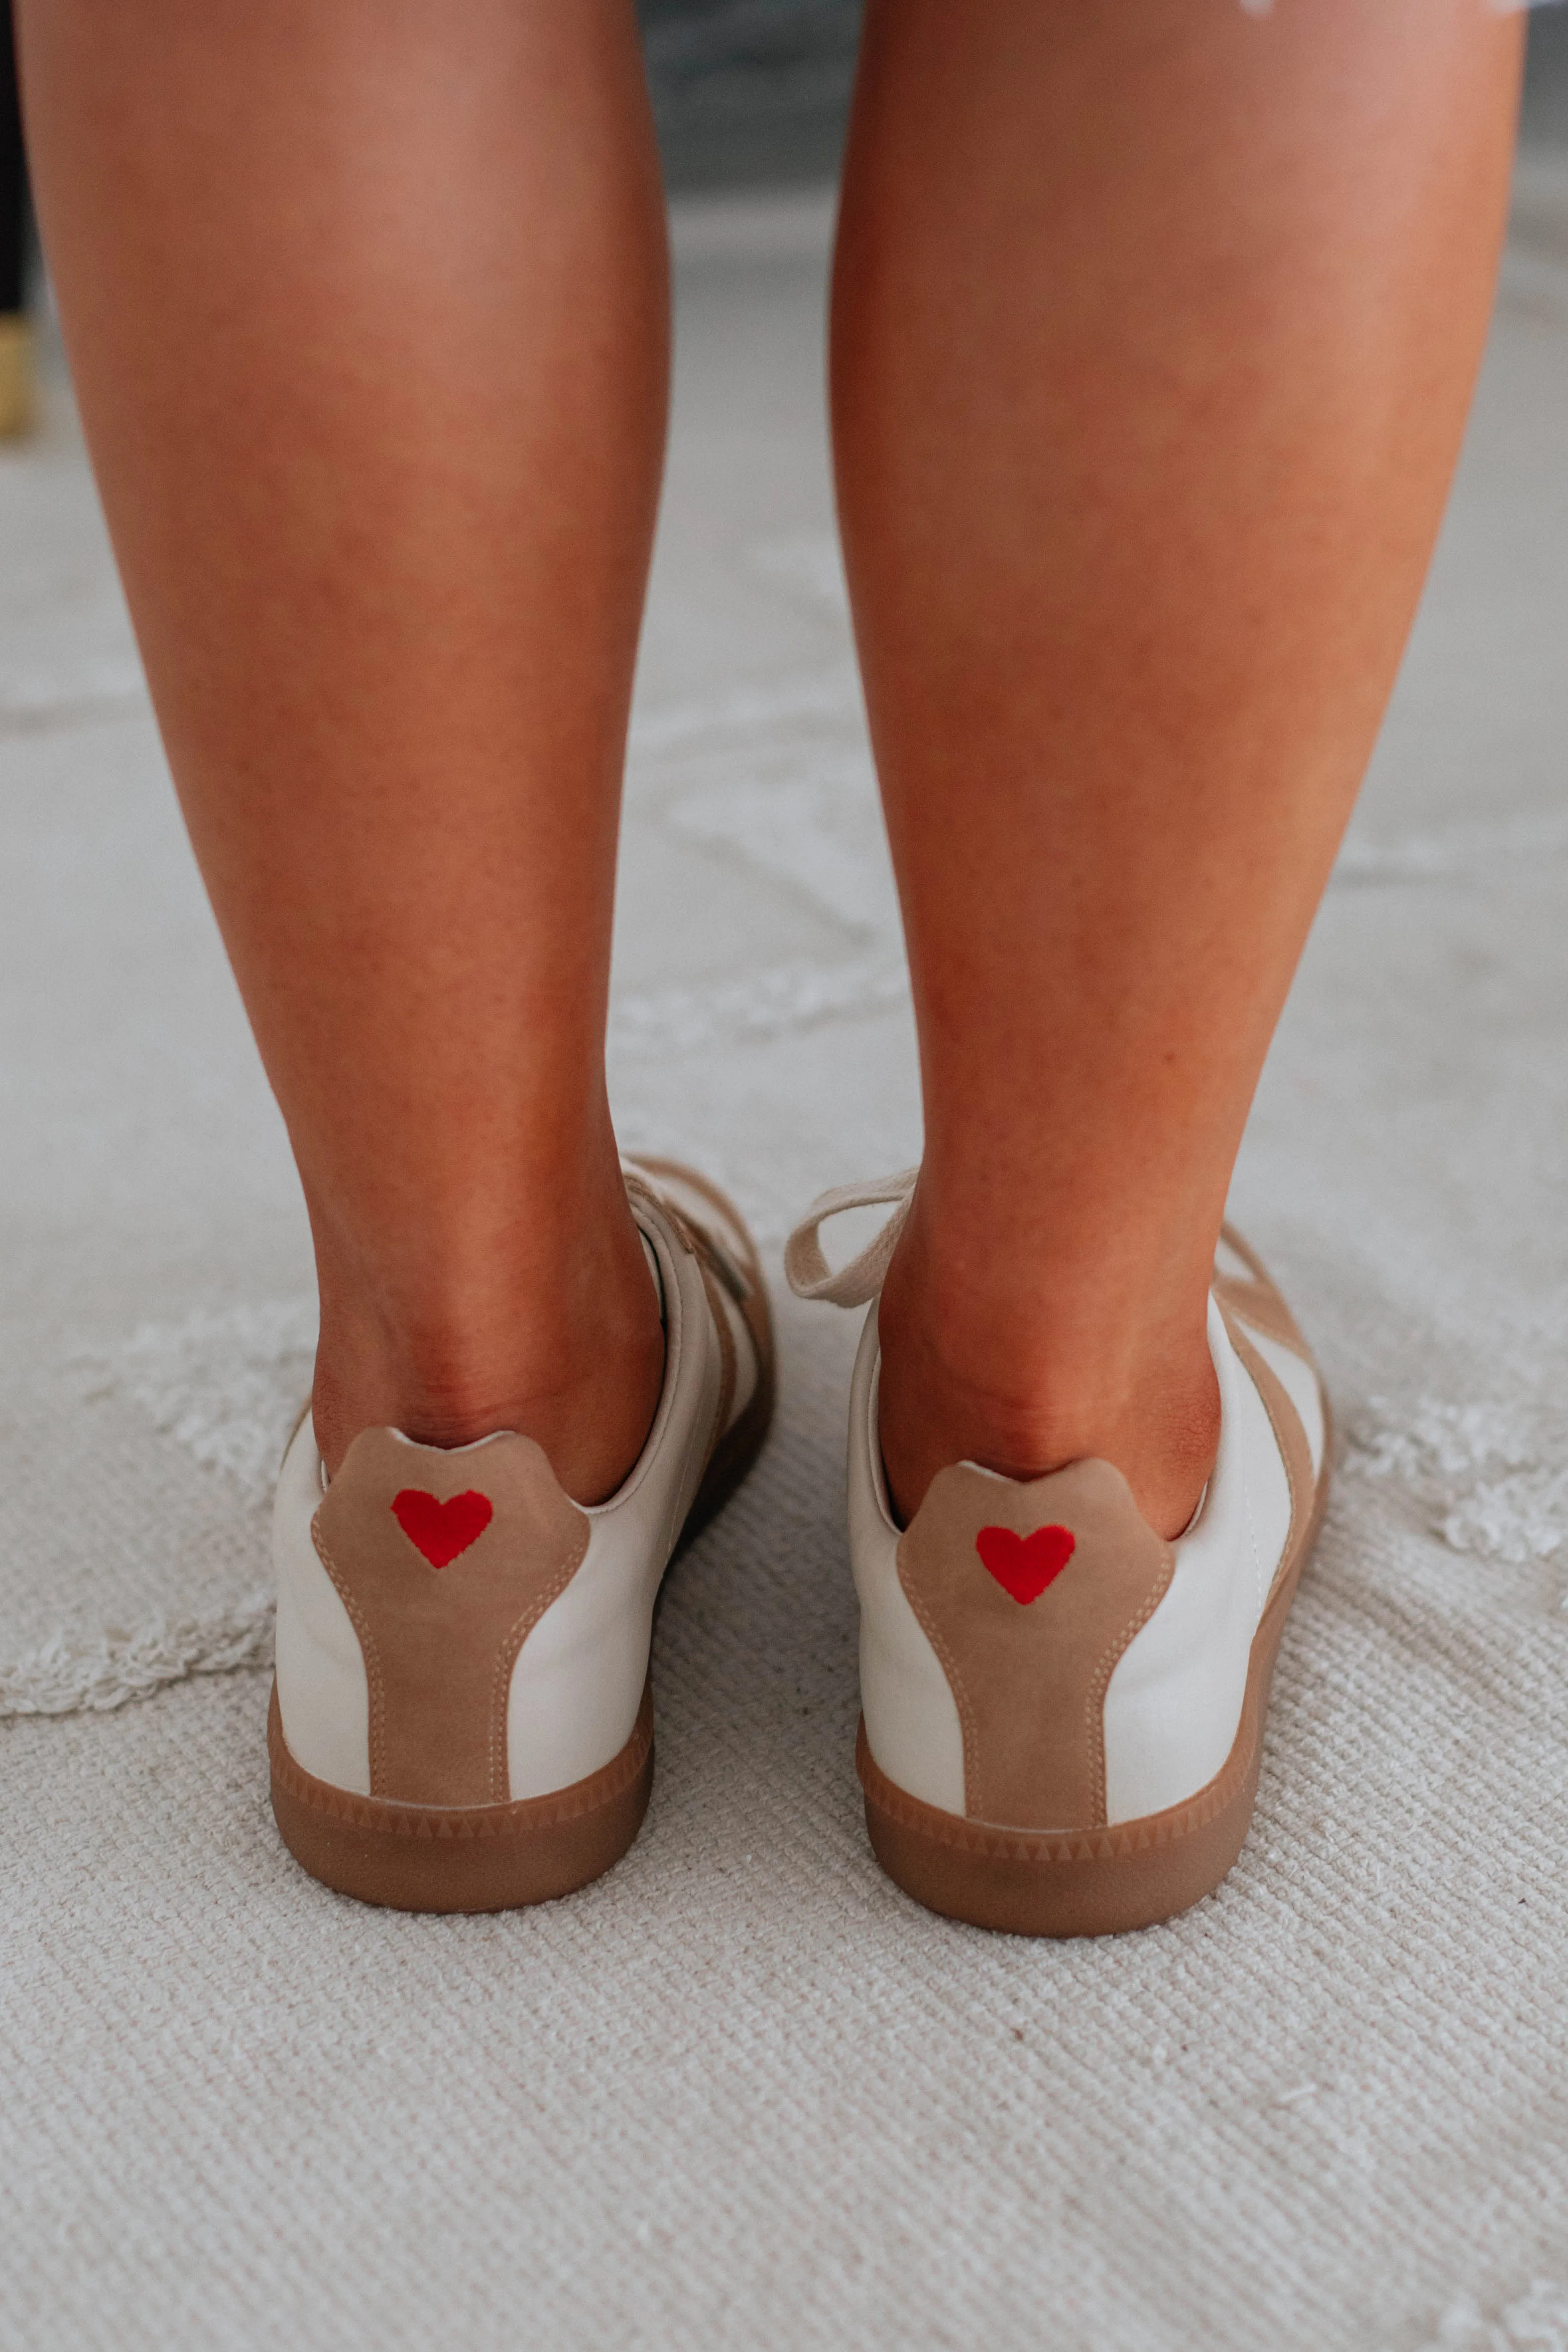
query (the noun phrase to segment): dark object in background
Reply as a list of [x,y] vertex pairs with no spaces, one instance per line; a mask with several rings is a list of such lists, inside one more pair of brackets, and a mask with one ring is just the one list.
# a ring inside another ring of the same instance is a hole
[[10,0],[0,0],[0,436],[11,436],[26,429],[32,408],[31,337],[26,304],[27,266],[30,242],[27,194],[17,96]]
[[862,0],[638,0],[650,84],[668,184],[674,190],[726,185],[832,181],[839,163],[859,29]]
[[1531,13],[1521,121],[1521,136],[1527,144],[1568,145],[1568,6],[1537,6]]

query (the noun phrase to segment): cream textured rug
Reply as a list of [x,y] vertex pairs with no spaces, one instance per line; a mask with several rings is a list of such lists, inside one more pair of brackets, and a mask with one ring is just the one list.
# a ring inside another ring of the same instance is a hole
[[[1256,1831],[1232,1881],[1178,1925],[1131,1939],[1051,1948],[952,1927],[915,1909],[871,1865],[850,1761],[857,1693],[839,1472],[851,1318],[784,1306],[784,1411],[758,1475],[676,1573],[658,1633],[658,1779],[647,1832],[623,1867],[582,1896],[529,1916],[433,1922],[363,1910],[302,1878],[271,1832],[264,1768],[267,1488],[312,1340],[306,1234],[283,1143],[178,826],[62,381],[42,441],[0,458],[0,2347],[677,2352],[677,2347],[1043,2347],[1061,2352],[1512,2352],[1568,2344],[1568,177],[1532,166],[1458,498],[1394,716],[1259,1097],[1235,1201],[1321,1348],[1344,1432],[1338,1497],[1285,1644]],[[683,212],[678,425],[632,758],[612,1057],[626,1139],[689,1152],[737,1192],[773,1247],[814,1191],[917,1156],[911,1037],[832,538],[820,409],[823,205],[805,199]]]

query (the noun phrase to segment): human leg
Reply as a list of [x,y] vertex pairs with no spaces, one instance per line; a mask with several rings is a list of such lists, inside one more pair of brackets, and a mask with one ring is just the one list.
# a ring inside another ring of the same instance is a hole
[[1184,1527],[1213,1464],[1220,1409],[1204,1327],[1214,1251],[1235,1154],[1263,1059],[1389,692],[1444,501],[1483,335],[1505,207],[1520,28],[1471,0],[1289,0],[1260,20],[1221,0],[1097,0],[1027,9],[871,0],[847,171],[835,289],[833,379],[840,510],[868,706],[908,936],[921,1053],[926,1140],[921,1183],[881,1299],[881,1442],[896,1501],[908,1517],[942,1466],[968,1457],[1020,1478],[1089,1455],[1117,1464],[1160,1533]]
[[638,1450],[659,1391],[664,1345],[609,1127],[602,1055],[621,758],[661,456],[667,378],[667,267],[658,173],[630,0],[460,0],[435,10],[410,0],[272,0],[252,9],[203,0],[27,0],[19,12],[33,165],[83,415],[168,751],[196,849],[300,1167],[316,1247],[323,1313],[313,1409],[330,1469],[360,1429],[384,1423],[442,1446],[510,1426],[539,1439],[570,1495],[590,1501],[615,1486]]

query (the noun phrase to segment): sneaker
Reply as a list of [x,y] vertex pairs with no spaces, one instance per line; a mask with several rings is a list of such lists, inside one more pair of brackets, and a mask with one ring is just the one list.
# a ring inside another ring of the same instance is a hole
[[[1140,1515],[1123,1475],[1105,1460],[1081,1460],[1037,1479],[1015,1481],[967,1462],[941,1471],[907,1528],[891,1512],[878,1431],[879,1345],[876,1307],[868,1315],[853,1380],[848,1444],[848,1540],[861,1610],[861,1719],[856,1753],[871,1844],[887,1874],[931,1909],[982,1927],[1043,1937],[1103,1934],[1153,1924],[1182,1911],[1218,1886],[1238,1855],[1253,1813],[1270,1680],[1283,1626],[1322,1516],[1328,1488],[1331,1419],[1320,1376],[1291,1316],[1258,1259],[1228,1226],[1216,1258],[1207,1328],[1222,1403],[1218,1458],[1192,1523],[1173,1543],[1161,1538]],[[906,1214],[918,1171],[823,1195],[788,1244],[785,1269],[797,1294],[850,1306],[876,1298]],[[816,1235],[826,1216],[875,1202],[895,1202],[895,1214],[862,1257],[831,1274]]]
[[278,1586],[277,1670],[268,1726],[273,1810],[285,1843],[310,1874],[342,1894],[409,1911],[488,1911],[548,1900],[579,1888],[609,1868],[633,1843],[647,1805],[654,1763],[648,1657],[655,1601],[672,1554],[719,1508],[755,1459],[770,1422],[774,1389],[766,1288],[754,1248],[736,1212],[712,1186],[671,1162],[626,1161],[626,1187],[660,1295],[667,1349],[663,1391],[641,1455],[618,1493],[586,1509],[565,1496],[537,1443],[507,1432],[451,1450],[416,1444],[391,1427],[360,1433],[329,1484],[307,1412],[283,1462],[273,1519]]

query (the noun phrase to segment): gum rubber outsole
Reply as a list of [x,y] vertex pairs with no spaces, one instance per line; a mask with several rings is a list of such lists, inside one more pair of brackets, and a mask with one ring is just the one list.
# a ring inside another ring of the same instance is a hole
[[574,1893],[608,1870],[632,1844],[647,1811],[653,1778],[652,1694],[646,1688],[633,1737],[609,1765],[581,1781],[540,1798],[473,1808],[426,1807],[359,1795],[318,1780],[300,1767],[286,1747],[275,1687],[268,1717],[272,1806],[282,1840],[308,1873],[333,1890],[369,1904],[414,1912],[480,1913],[542,1903]]
[[[574,1893],[608,1871],[635,1842],[649,1802],[654,1769],[652,1687],[646,1685],[636,1726],[624,1749],[598,1772],[559,1791],[504,1805],[451,1809],[403,1803],[343,1790],[309,1775],[286,1747],[275,1685],[268,1726],[273,1812],[283,1842],[304,1870],[332,1890],[369,1904],[412,1912],[480,1913],[531,1906]],[[681,1531],[670,1565],[728,1501],[759,1454],[771,1423],[774,1395],[772,1337],[760,1267],[753,1268],[759,1381],[748,1405],[717,1447]]]
[[926,1805],[886,1778],[870,1754],[863,1720],[857,1738],[857,1769],[862,1784],[868,1836],[878,1862],[890,1879],[931,1911],[971,1925],[1018,1936],[1061,1938],[1114,1934],[1160,1924],[1190,1907],[1221,1885],[1241,1853],[1254,1811],[1262,1751],[1262,1734],[1277,1654],[1301,1571],[1315,1542],[1327,1498],[1332,1433],[1325,1412],[1323,1467],[1308,1525],[1270,1599],[1253,1641],[1241,1718],[1230,1755],[1215,1780],[1181,1804],[1139,1820],[1100,1828],[1037,1832],[980,1822]]

